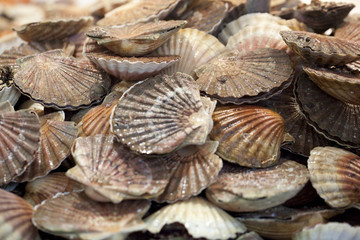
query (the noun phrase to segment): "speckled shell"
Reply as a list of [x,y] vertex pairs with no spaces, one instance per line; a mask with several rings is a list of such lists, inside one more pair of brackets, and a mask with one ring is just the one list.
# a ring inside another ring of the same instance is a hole
[[219,172],[223,166],[221,158],[214,154],[218,146],[218,142],[212,141],[207,141],[204,145],[198,146],[193,146],[195,145],[185,147],[171,154],[164,157],[166,164],[170,170],[170,174],[171,176],[168,184],[164,192],[155,200],[162,202],[172,202],[187,199],[198,194],[209,185],[215,181]]
[[18,36],[24,40],[29,42],[32,41],[45,41],[57,39],[63,39],[76,33],[90,25],[91,25],[94,19],[88,16],[87,17],[64,19],[48,20],[26,24],[12,30],[17,32]]
[[[290,84],[292,79],[291,75],[293,71],[289,56],[283,51],[275,49],[259,49],[243,55],[237,53],[229,52],[216,58],[209,63],[203,65],[194,70],[198,78],[196,82],[199,86],[200,90],[224,103],[242,104],[243,103],[259,101],[262,98],[251,98],[263,93],[273,92],[275,88],[280,88],[286,83]],[[271,95],[266,94],[265,97],[269,98]],[[241,97],[248,97],[243,99]]]
[[32,206],[24,200],[18,196],[10,192],[0,189],[0,239],[5,240],[39,240],[41,239],[37,230],[33,225],[31,221],[33,210]]
[[286,43],[290,48],[292,50],[306,61],[320,65],[333,65],[340,66],[360,59],[360,45],[356,43],[345,40],[340,38],[328,36],[312,33],[301,31],[281,31],[280,33],[282,37]]
[[224,159],[238,164],[242,166],[262,168],[272,166],[280,159],[280,147],[285,137],[284,128],[284,120],[280,115],[266,108],[247,105],[242,106],[234,106],[220,107],[216,109],[213,115],[214,126],[210,134],[210,138],[219,142],[217,154]]
[[96,44],[96,41],[90,39],[85,42],[84,55],[101,68],[105,71],[110,74],[125,81],[133,81],[135,82],[157,74],[163,69],[168,67],[174,64],[180,60],[180,56],[151,56],[132,58],[123,57],[113,54],[107,49]]
[[355,42],[358,42],[360,39],[360,23],[356,22],[345,22],[342,24],[337,28],[336,29],[334,36],[340,38]]
[[21,95],[21,94],[14,85],[12,85],[8,87],[8,86],[3,87],[0,91],[0,102],[7,101],[9,101],[14,107],[17,102]]
[[360,121],[360,106],[357,105],[347,104],[339,100],[332,97],[324,92],[313,83],[305,73],[297,78],[295,85],[295,98],[308,123],[324,136],[329,139],[336,142],[341,145],[346,146],[358,147],[360,144],[360,127],[358,124]]
[[103,26],[118,25],[132,25],[141,22],[147,22],[156,19],[164,19],[176,6],[180,0],[167,0],[169,1],[155,0],[150,1],[146,0],[136,0],[134,1],[130,1],[120,6],[105,14],[105,17],[97,22],[97,25]]
[[79,191],[83,190],[83,185],[65,176],[65,172],[55,172],[43,177],[35,180],[26,184],[24,199],[33,206],[40,204],[43,200],[49,199],[57,195],[55,194],[75,191]]
[[185,201],[181,201],[164,207],[146,218],[145,221],[148,225],[147,230],[153,233],[157,233],[167,224],[178,222],[184,225],[188,232],[193,238],[220,239],[225,239],[234,238],[236,234],[245,232],[246,230],[242,223],[236,220],[224,211],[205,200],[199,197],[195,197]]
[[308,166],[310,174],[311,183],[317,191],[320,196],[324,199],[326,203],[335,208],[347,207],[360,202],[360,193],[359,189],[360,183],[360,157],[348,151],[339,148],[331,147],[316,147],[311,152],[311,154],[308,160]]
[[247,26],[240,30],[234,35],[230,37],[227,43],[226,48],[231,49],[237,49],[241,54],[245,54],[257,49],[262,48],[272,48],[282,50],[287,50],[288,48],[286,44],[282,39],[279,33],[281,31],[285,31],[290,30],[290,28],[273,23],[265,23],[261,25]]
[[320,68],[307,66],[303,66],[303,69],[314,83],[320,88],[327,93],[333,97],[347,103],[351,104],[360,105],[360,76],[347,71],[343,71],[340,69],[336,69]]
[[33,224],[39,229],[48,233],[69,238],[92,239],[103,239],[117,233],[143,230],[145,226],[141,218],[146,213],[150,206],[149,202],[145,200],[125,201],[119,204],[105,203],[96,202],[86,197],[84,193],[73,192],[59,195],[55,198],[49,199],[36,206],[32,218]]
[[206,33],[206,32],[195,29],[186,28],[180,30],[175,34],[171,36],[169,40],[157,49],[154,51],[152,55],[160,56],[165,55],[178,55],[181,57],[179,62],[176,63],[170,67],[166,68],[163,72],[169,75],[178,72],[186,73],[194,77],[195,77],[194,69],[199,66],[208,62],[212,59],[226,50],[225,46],[221,43],[220,43],[218,39],[211,35]]
[[84,58],[80,59],[76,59],[71,57],[67,57],[61,50],[53,50],[44,53],[28,56],[17,60],[20,68],[14,76],[14,84],[25,94],[29,96],[35,101],[39,101],[46,106],[61,109],[77,109],[91,104],[100,100],[106,94],[110,84],[110,78],[104,73],[96,68],[90,60]]
[[161,154],[168,153],[180,147],[193,144],[198,145],[204,144],[207,136],[212,127],[211,113],[207,112],[200,99],[200,93],[192,77],[183,73],[176,73],[170,76],[166,75],[158,75],[152,78],[149,78],[133,86],[123,95],[114,111],[111,122],[112,130],[120,141],[128,146],[133,150],[141,153],[152,154]]
[[0,112],[0,160],[0,185],[8,183],[15,177],[24,172],[26,168],[34,159],[39,148],[40,136],[40,122],[38,117],[34,112],[27,110],[21,110],[15,112],[11,111],[7,112]]
[[116,142],[114,135],[105,136],[97,135],[93,137],[79,138],[75,141],[72,149],[72,153],[77,165],[65,174],[69,177],[80,182],[111,201],[117,203],[125,199],[147,198],[156,197],[164,191],[170,177],[168,168],[160,158],[149,159],[135,154],[122,145]]
[[305,166],[293,161],[286,161],[273,167],[262,169],[245,169],[235,165],[225,165],[221,172],[217,181],[206,189],[206,197],[217,206],[229,211],[236,212],[249,212],[262,210],[279,205],[296,195],[305,185],[309,178],[309,173]]
[[296,240],[320,239],[333,240],[356,240],[359,238],[360,234],[360,227],[353,227],[347,223],[329,222],[331,223],[323,224],[318,224],[313,227],[307,227],[303,229],[302,230],[302,231],[296,234],[293,239]]

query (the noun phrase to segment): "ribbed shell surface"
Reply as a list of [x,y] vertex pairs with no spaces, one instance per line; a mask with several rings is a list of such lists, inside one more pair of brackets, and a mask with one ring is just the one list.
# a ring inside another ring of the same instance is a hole
[[334,240],[344,240],[342,239],[351,240],[356,240],[359,238],[360,234],[360,227],[354,227],[346,223],[332,222],[328,222],[330,223],[322,224],[317,224],[316,226],[304,228],[301,232],[299,232],[295,235],[293,239],[296,240],[321,239]]

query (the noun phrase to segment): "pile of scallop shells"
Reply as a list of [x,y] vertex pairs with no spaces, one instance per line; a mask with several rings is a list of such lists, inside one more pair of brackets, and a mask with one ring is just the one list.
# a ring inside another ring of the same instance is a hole
[[[294,0],[253,1],[249,0],[106,0],[80,7],[69,1],[46,4],[0,5],[0,133],[0,239],[10,240],[59,239],[340,239],[360,239],[360,226],[360,144],[360,17],[350,11],[356,6],[351,3],[325,2],[314,0],[307,4]],[[268,12],[257,12],[265,8]]]

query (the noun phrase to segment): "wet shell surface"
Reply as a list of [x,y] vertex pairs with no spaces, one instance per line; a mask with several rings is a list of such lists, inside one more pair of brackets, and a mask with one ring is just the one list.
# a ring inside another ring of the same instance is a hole
[[167,0],[169,1],[155,0],[151,1],[145,0],[136,0],[134,1],[130,1],[120,6],[105,14],[105,17],[97,22],[97,25],[103,26],[118,25],[133,25],[140,22],[148,22],[155,19],[164,19],[176,6],[180,0]]
[[83,17],[79,18],[62,19],[52,20],[47,20],[40,22],[35,22],[23,25],[19,27],[14,29],[17,33],[19,37],[28,42],[33,41],[44,41],[58,39],[63,39],[74,34],[78,32],[82,29],[92,24],[93,20],[93,17]]
[[279,205],[296,195],[305,185],[309,178],[309,173],[305,166],[293,161],[286,161],[273,167],[262,169],[247,169],[234,165],[226,164],[219,175],[219,179],[206,190],[206,195],[209,200],[219,207],[226,210],[236,212],[249,212],[262,210]]
[[331,147],[316,147],[311,152],[311,154],[308,160],[308,166],[310,174],[311,183],[317,191],[320,196],[324,199],[326,203],[335,208],[347,207],[360,202],[360,193],[359,189],[360,183],[360,157],[348,151],[339,148]]
[[46,176],[27,183],[26,185],[24,199],[33,206],[35,206],[39,204],[46,199],[50,199],[56,195],[56,194],[61,193],[76,191],[83,191],[83,185],[65,176],[65,172],[55,172],[49,174]]
[[165,190],[155,201],[168,202],[172,202],[180,200],[184,200],[199,194],[205,188],[216,180],[219,172],[223,166],[221,158],[214,154],[218,146],[218,142],[212,141],[207,141],[204,145],[198,146],[193,146],[195,145],[185,147],[165,157],[164,158],[171,175],[169,182]]
[[308,32],[300,31],[281,31],[280,33],[282,37],[291,50],[292,50],[306,61],[320,65],[325,65],[332,66],[330,65],[340,66],[360,59],[360,45],[356,43],[345,40],[340,38],[322,35]]
[[178,72],[186,73],[194,77],[195,77],[194,69],[199,66],[208,62],[212,59],[226,50],[225,46],[215,37],[203,31],[195,29],[186,28],[178,31],[178,32],[171,36],[169,40],[153,52],[152,55],[158,56],[169,55],[176,55],[180,56],[180,61],[165,69],[163,72],[169,75]]
[[242,166],[261,168],[268,167],[275,164],[280,159],[280,147],[285,137],[284,128],[284,119],[277,113],[265,108],[255,106],[245,105],[243,106],[233,106],[219,107],[214,111],[213,116],[214,126],[210,134],[210,138],[219,142],[217,154],[224,159],[238,164]]
[[145,225],[141,219],[150,207],[150,203],[146,200],[126,201],[119,204],[105,203],[96,202],[90,199],[82,192],[80,193],[74,192],[70,193],[61,194],[54,198],[44,201],[35,207],[32,219],[34,225],[39,229],[48,233],[69,238],[94,239],[102,239],[121,232],[130,232],[144,229]]
[[161,194],[168,182],[169,178],[168,168],[160,158],[149,159],[135,154],[122,145],[116,142],[114,135],[105,136],[97,135],[93,137],[79,138],[75,141],[72,151],[72,155],[75,160],[77,165],[65,174],[69,177],[80,182],[116,204],[124,199],[148,198],[155,197]]
[[204,144],[207,136],[212,127],[211,113],[207,112],[202,103],[200,97],[200,93],[192,77],[183,73],[176,73],[170,76],[166,75],[158,75],[140,82],[132,87],[123,95],[114,111],[111,124],[114,133],[120,141],[139,153],[154,154],[161,154],[168,153],[180,147],[193,144],[198,145]]
[[266,93],[279,87],[286,82],[290,83],[292,79],[291,75],[293,71],[290,59],[287,54],[283,51],[275,49],[259,49],[243,55],[237,53],[229,52],[214,59],[214,60],[195,69],[195,73],[199,77],[196,82],[199,86],[201,91],[203,91],[208,95],[217,99],[223,103],[229,103],[239,104],[254,101],[250,98],[241,99],[243,97],[249,97],[256,96],[262,93]]
[[15,177],[21,174],[34,159],[39,147],[40,137],[40,122],[38,116],[34,112],[27,110],[21,110],[16,112],[12,111],[0,112],[0,160],[0,186],[9,182]]
[[343,223],[332,222],[325,224],[318,224],[313,227],[309,227],[302,229],[302,231],[296,234],[293,239],[296,240],[306,240],[310,239],[329,240],[357,240],[360,235],[360,227],[352,227],[347,223]]
[[106,93],[110,85],[110,79],[106,74],[96,68],[90,60],[84,58],[80,59],[76,59],[71,57],[67,57],[61,50],[54,50],[43,53],[29,56],[17,60],[20,67],[14,77],[14,83],[23,93],[29,96],[35,101],[39,101],[48,107],[52,107],[60,109],[77,109],[91,104],[100,100]]
[[7,240],[39,240],[41,239],[37,230],[33,225],[31,221],[33,211],[33,207],[23,199],[12,193],[4,190],[0,189],[0,239]]
[[186,201],[182,201],[169,205],[168,205],[146,218],[145,221],[148,225],[147,230],[153,233],[158,233],[166,224],[170,224],[176,222],[183,224],[191,236],[195,238],[199,238],[203,237],[209,239],[223,239],[234,238],[236,234],[245,232],[246,230],[242,223],[236,220],[224,211],[205,200],[199,197],[195,197]]

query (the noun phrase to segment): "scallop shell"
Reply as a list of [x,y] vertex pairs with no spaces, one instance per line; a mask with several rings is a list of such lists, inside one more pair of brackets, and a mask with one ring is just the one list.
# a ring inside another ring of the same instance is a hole
[[97,41],[98,44],[107,48],[121,56],[142,56],[151,52],[160,46],[169,39],[171,35],[172,35],[182,28],[186,23],[186,21],[178,20],[171,20],[167,21],[159,21],[140,23],[134,25],[130,25],[103,27],[98,27],[91,30],[86,33],[87,36]]
[[210,138],[219,142],[217,154],[224,159],[238,164],[242,166],[261,168],[268,167],[275,164],[280,159],[280,146],[286,136],[284,132],[284,120],[280,115],[266,108],[247,105],[242,106],[230,106],[217,108],[213,115],[214,126],[210,134]]
[[216,180],[218,174],[222,167],[222,160],[215,153],[219,142],[211,141],[207,141],[204,145],[198,146],[193,146],[195,145],[185,147],[165,157],[164,158],[171,175],[169,182],[165,190],[156,200],[162,202],[172,202],[180,200],[184,200],[199,194],[205,188]]
[[21,95],[21,94],[16,88],[14,85],[12,85],[8,87],[7,86],[3,87],[0,91],[0,102],[7,101],[9,101],[14,107],[15,105],[19,99]]
[[116,55],[111,53],[103,47],[97,45],[95,41],[90,39],[85,42],[84,55],[101,68],[109,74],[121,79],[125,81],[135,81],[142,80],[146,78],[157,74],[163,69],[168,67],[174,64],[179,61],[180,57],[178,56],[151,56],[132,58],[120,57]]
[[324,199],[326,203],[335,208],[347,207],[360,202],[360,193],[359,189],[360,179],[360,157],[348,151],[339,148],[331,147],[316,147],[311,152],[311,154],[308,160],[308,166],[310,174],[311,183],[317,191],[320,196]]
[[[283,84],[286,82],[290,85],[292,78],[292,74],[293,70],[291,66],[291,61],[287,54],[283,51],[275,49],[259,49],[241,56],[237,53],[229,52],[216,58],[212,61],[197,68],[195,72],[198,77],[197,82],[201,91],[203,91],[208,95],[224,103],[230,102],[237,104],[254,101],[251,97],[264,93],[270,92],[277,88],[281,89]],[[265,97],[270,97],[271,95],[266,94]],[[245,96],[249,98],[242,99]],[[256,100],[262,100],[258,98]]]
[[194,77],[194,69],[199,66],[208,62],[212,59],[226,50],[225,46],[218,41],[218,39],[211,35],[199,30],[186,28],[178,31],[178,32],[171,36],[169,40],[153,52],[153,55],[159,56],[166,55],[177,55],[181,56],[180,61],[165,69],[163,72],[169,75],[178,72],[186,73]]
[[13,113],[14,109],[14,108],[12,104],[8,101],[1,101],[0,104],[0,112],[10,112],[12,111]]
[[176,6],[180,0],[166,0],[168,1],[156,0],[151,1],[145,0],[137,0],[133,1],[130,1],[120,6],[105,14],[105,17],[97,22],[97,25],[103,26],[118,25],[133,25],[140,22],[147,22],[151,21],[155,19],[164,19]]
[[360,234],[360,227],[353,227],[347,223],[343,223],[332,222],[325,224],[318,224],[311,228],[306,228],[302,229],[302,231],[296,234],[293,239],[296,240],[306,240],[310,239],[327,240],[356,240],[359,238]]
[[23,173],[28,166],[34,159],[39,147],[40,135],[40,122],[38,116],[34,112],[27,110],[21,110],[15,112],[11,111],[7,112],[0,112],[0,154],[1,152],[0,159],[3,161],[0,161],[0,186],[9,182],[15,177]]
[[45,41],[57,39],[63,39],[74,34],[78,32],[82,29],[92,24],[93,20],[93,17],[87,16],[85,17],[64,19],[48,20],[26,24],[12,30],[17,32],[18,36],[24,40],[29,42],[32,41]]
[[31,97],[33,100],[42,102],[46,106],[61,109],[77,109],[91,104],[100,100],[106,93],[110,85],[110,79],[101,71],[94,67],[90,60],[86,59],[76,59],[71,57],[67,57],[61,50],[54,50],[43,53],[29,56],[17,60],[20,67],[14,77],[14,83],[23,93]]
[[146,227],[141,218],[148,210],[150,206],[149,202],[145,200],[125,201],[119,204],[105,203],[99,203],[87,198],[85,194],[73,192],[74,193],[62,194],[54,198],[49,199],[36,206],[32,219],[34,225],[39,229],[48,233],[69,238],[92,239],[103,239],[111,236],[117,233],[121,233],[142,230]]
[[345,22],[342,24],[337,28],[336,29],[334,36],[340,38],[355,42],[356,42],[360,41],[360,23],[356,22]]
[[42,104],[35,102],[30,99],[27,100],[21,103],[18,107],[19,110],[24,109],[26,109],[34,111],[39,116],[43,116],[44,114],[45,108]]
[[228,211],[237,212],[249,212],[262,210],[279,205],[285,202],[296,195],[305,185],[309,178],[309,173],[305,166],[292,161],[286,161],[276,166],[264,169],[246,169],[233,165],[225,165],[223,169],[219,175],[219,179],[213,184],[207,188],[206,195],[209,200],[219,207]]
[[307,66],[303,66],[303,69],[314,83],[325,92],[335,98],[346,103],[360,105],[360,76],[351,73],[340,69],[336,69],[320,68]]
[[160,158],[149,159],[135,154],[120,144],[116,142],[114,135],[106,136],[97,135],[93,137],[78,138],[73,145],[72,153],[77,165],[66,173],[67,176],[85,185],[101,195],[115,203],[121,202],[124,199],[148,198],[155,197],[163,192],[168,182],[169,178],[168,168]]
[[76,127],[74,122],[69,122],[62,119],[61,121],[57,120],[46,120],[42,123],[40,131],[41,132],[40,145],[40,149],[35,159],[29,166],[24,173],[16,178],[16,181],[22,182],[27,181],[31,181],[37,178],[47,175],[51,171],[59,167],[62,162],[70,155],[70,149],[74,141],[78,134],[78,131]]
[[166,75],[158,75],[140,82],[132,87],[123,95],[113,113],[111,126],[112,130],[121,142],[127,145],[133,150],[141,153],[152,154],[164,154],[186,145],[200,145],[205,143],[206,138],[212,127],[211,113],[207,112],[200,99],[200,93],[192,77],[183,73],[176,73],[170,76]]
[[340,66],[360,59],[360,45],[356,43],[335,37],[328,36],[312,33],[301,31],[281,31],[280,33],[282,37],[288,46],[297,54],[305,60],[312,63],[316,63],[318,65],[333,65]]
[[4,35],[3,34],[0,38],[0,52],[1,54],[6,50],[13,48],[11,47],[16,47],[22,44],[22,43],[26,43],[14,32],[11,32],[11,33]]
[[227,43],[226,48],[231,49],[237,49],[241,54],[245,54],[257,49],[262,48],[272,48],[282,50],[287,50],[288,48],[286,44],[282,39],[279,33],[281,31],[285,31],[290,30],[290,28],[276,24],[272,23],[263,24],[261,25],[247,26],[240,30],[234,35],[230,37]]
[[213,205],[207,201],[199,197],[195,197],[188,200],[175,203],[164,207],[146,218],[145,221],[148,225],[147,230],[152,233],[156,233],[160,232],[161,228],[167,224],[178,222],[184,225],[188,232],[193,238],[220,239],[225,239],[234,238],[237,233],[244,233],[246,230],[242,223],[236,220],[224,211]]
[[360,143],[360,128],[358,124],[360,121],[360,106],[357,105],[347,104],[336,99],[325,93],[312,82],[306,74],[304,74],[299,76],[295,84],[295,97],[298,104],[308,123],[320,133],[330,140],[335,141],[340,145],[358,147]]
[[33,210],[32,206],[24,200],[16,195],[1,189],[0,190],[0,239],[7,240],[39,240],[41,239],[37,230],[32,224],[31,221]]
[[47,199],[50,199],[59,193],[78,191],[83,190],[83,185],[65,176],[65,172],[55,172],[43,177],[35,180],[26,184],[24,199],[33,206],[35,206]]

